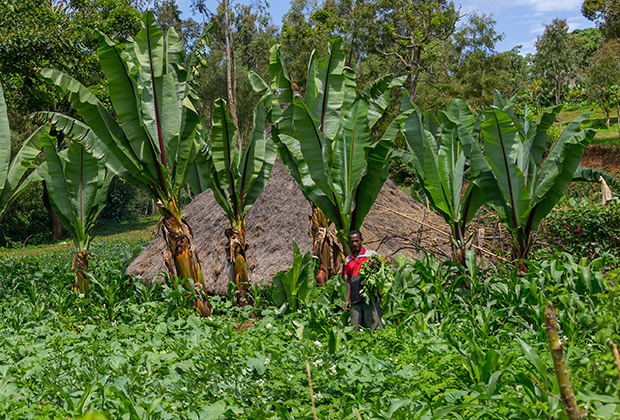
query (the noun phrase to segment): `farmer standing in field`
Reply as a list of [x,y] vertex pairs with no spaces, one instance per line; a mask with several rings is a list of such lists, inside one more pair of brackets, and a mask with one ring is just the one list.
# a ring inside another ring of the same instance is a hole
[[364,280],[360,275],[360,270],[362,266],[375,252],[362,247],[363,241],[361,232],[352,229],[349,234],[349,243],[351,251],[351,255],[346,258],[344,275],[347,289],[345,303],[343,309],[346,311],[351,310],[351,324],[358,332],[362,323],[373,331],[378,328],[383,329],[381,318],[380,298],[377,297],[374,304],[368,304],[361,295]]

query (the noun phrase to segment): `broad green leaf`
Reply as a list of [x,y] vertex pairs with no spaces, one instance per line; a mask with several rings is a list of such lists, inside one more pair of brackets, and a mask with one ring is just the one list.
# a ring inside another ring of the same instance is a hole
[[0,196],[2,195],[5,187],[11,156],[11,136],[7,113],[7,108],[2,87],[0,84]]
[[[4,184],[0,184],[0,219],[9,205],[23,192],[28,185],[40,179],[33,176],[26,176],[26,172],[34,167],[34,160],[41,152],[41,145],[40,134],[47,132],[47,127],[43,126],[37,129],[23,144],[19,151],[14,157],[5,176]],[[10,146],[7,153],[10,155]]]
[[330,41],[329,47],[330,53],[324,58],[319,60],[313,51],[308,69],[308,81],[305,104],[311,117],[318,123],[317,129],[327,138],[331,140],[335,138],[340,127],[345,97],[345,86],[344,65],[346,57],[342,48],[342,38],[335,38]]

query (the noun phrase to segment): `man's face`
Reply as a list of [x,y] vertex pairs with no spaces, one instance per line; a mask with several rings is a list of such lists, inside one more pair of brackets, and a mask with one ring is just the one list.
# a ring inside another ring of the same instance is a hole
[[362,241],[359,234],[355,234],[349,235],[349,243],[351,251],[353,254],[357,254],[361,251],[362,247]]

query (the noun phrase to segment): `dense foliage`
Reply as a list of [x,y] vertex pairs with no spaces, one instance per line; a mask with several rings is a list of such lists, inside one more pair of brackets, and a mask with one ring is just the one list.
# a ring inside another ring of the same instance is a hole
[[[398,257],[393,286],[382,302],[386,327],[384,331],[353,333],[341,308],[344,297],[343,282],[335,277],[306,304],[301,301],[299,310],[286,311],[270,304],[269,290],[254,290],[258,307],[234,308],[230,299],[212,298],[215,312],[211,318],[197,318],[184,297],[188,292],[170,279],[163,285],[148,285],[133,281],[123,273],[125,265],[143,244],[93,242],[93,284],[90,300],[76,300],[71,287],[74,280],[69,265],[70,255],[52,253],[34,257],[1,257],[0,278],[3,287],[0,305],[0,417],[62,419],[96,410],[111,418],[209,419],[220,418],[275,419],[312,418],[307,365],[310,372],[317,417],[338,419],[373,418],[385,419],[440,418],[561,419],[563,415],[545,339],[542,310],[549,298],[557,305],[570,371],[581,407],[594,418],[609,418],[618,411],[620,383],[608,347],[609,339],[620,340],[618,271],[605,274],[603,269],[618,263],[614,260],[576,261],[564,253],[542,263],[531,263],[529,274],[522,276],[509,266],[484,269],[469,262],[468,273],[461,265],[438,263],[430,257],[410,262]],[[168,304],[174,298],[180,306]]]

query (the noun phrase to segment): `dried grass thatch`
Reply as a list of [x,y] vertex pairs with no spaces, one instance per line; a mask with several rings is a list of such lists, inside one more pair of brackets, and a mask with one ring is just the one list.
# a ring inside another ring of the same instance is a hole
[[[277,160],[270,180],[263,193],[248,213],[246,219],[246,239],[250,246],[248,250],[248,270],[254,283],[269,282],[277,272],[290,268],[293,257],[293,239],[304,253],[311,249],[311,241],[308,232],[308,216],[311,212],[311,207],[281,162]],[[411,257],[419,255],[421,249],[447,258],[450,254],[449,230],[444,221],[398,188],[388,179],[365,221],[362,230],[365,245],[385,256],[392,256],[399,252]],[[227,293],[227,279],[225,271],[224,244],[224,230],[229,226],[225,215],[214,199],[210,190],[195,197],[182,214],[194,231],[194,244],[200,256],[206,285],[209,293],[222,295]],[[164,270],[163,255],[165,244],[161,237],[156,237],[127,268],[128,273],[152,279]]]

